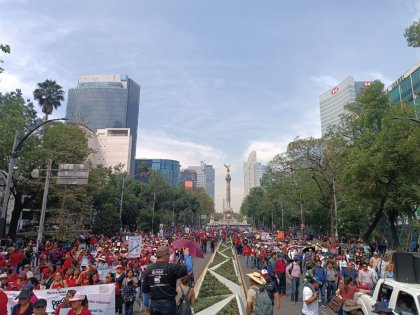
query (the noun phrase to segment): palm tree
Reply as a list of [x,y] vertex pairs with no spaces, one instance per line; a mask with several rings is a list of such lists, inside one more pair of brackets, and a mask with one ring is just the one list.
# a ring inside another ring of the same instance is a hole
[[52,113],[53,109],[57,109],[61,105],[61,101],[64,101],[64,92],[61,86],[57,84],[55,80],[48,80],[48,79],[43,82],[37,84],[38,88],[34,90],[33,94],[34,98],[39,104],[42,108],[42,112],[45,113],[45,121],[49,120],[48,119],[48,115]]

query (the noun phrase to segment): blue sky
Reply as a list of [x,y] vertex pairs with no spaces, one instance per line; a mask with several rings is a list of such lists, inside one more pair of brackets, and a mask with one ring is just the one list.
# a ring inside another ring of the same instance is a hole
[[[179,160],[183,166],[196,165],[201,161],[214,165],[216,172],[216,209],[221,209],[224,190],[224,163],[232,165],[232,204],[238,212],[243,196],[243,163],[250,152],[255,149],[260,162],[269,162],[276,154],[284,151],[288,143],[296,137],[320,137],[319,96],[349,75],[360,81],[379,79],[386,85],[390,84],[419,60],[420,50],[407,47],[403,34],[405,28],[420,17],[420,0],[365,0],[343,1],[331,0],[315,1],[311,0],[291,1],[201,0],[157,1],[0,0],[0,42],[11,44],[12,53],[3,57],[6,72],[0,75],[0,91],[4,92],[20,87],[29,98],[37,83],[53,78],[66,90],[76,86],[79,75],[118,73],[127,74],[142,86],[141,96],[137,158],[166,158]],[[64,117],[66,103],[52,116]]]

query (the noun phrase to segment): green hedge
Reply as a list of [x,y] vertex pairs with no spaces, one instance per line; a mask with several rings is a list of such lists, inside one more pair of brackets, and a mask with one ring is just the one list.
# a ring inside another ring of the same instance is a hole
[[213,271],[228,279],[233,282],[239,284],[238,279],[235,272],[232,259],[228,259],[230,260],[226,262],[216,269]]
[[219,311],[216,315],[238,315],[240,314],[236,299],[235,296],[224,308]]

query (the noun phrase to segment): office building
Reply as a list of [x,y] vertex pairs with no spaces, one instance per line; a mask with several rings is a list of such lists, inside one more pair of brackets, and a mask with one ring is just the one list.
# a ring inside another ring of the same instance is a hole
[[215,200],[215,171],[212,165],[207,165],[206,163],[202,162],[201,162],[199,166],[188,166],[186,170],[192,170],[196,172],[197,176],[197,181],[196,186],[198,187],[202,187],[214,202]]
[[134,175],[134,171],[137,139],[138,119],[140,95],[140,86],[125,75],[88,75],[79,77],[78,84],[76,88],[69,89],[66,113],[66,118],[71,122],[83,124],[95,132],[99,129],[110,128],[130,128],[131,142],[130,163],[129,173]]
[[151,170],[155,171],[162,176],[171,187],[176,187],[180,182],[180,165],[179,161],[174,160],[162,159],[135,159],[135,174],[134,178],[139,180],[145,183],[149,183],[149,175],[148,171]]
[[257,162],[257,154],[255,150],[249,154],[247,162],[244,162],[244,198],[249,194],[251,189],[255,187],[260,187],[260,181],[267,169],[267,166],[261,164]]
[[392,85],[387,88],[386,92],[388,93],[389,97],[391,103],[396,103],[405,102],[414,104],[416,107],[416,118],[420,118],[420,60],[419,62],[395,81]]
[[184,182],[184,186],[186,189],[190,189],[192,190],[196,188],[197,186],[197,174],[195,170],[191,170],[185,169],[186,170],[182,170],[180,174],[180,181],[183,182]]
[[356,82],[352,76],[349,76],[343,81],[328,91],[320,95],[319,99],[320,103],[321,131],[324,136],[330,128],[341,123],[341,115],[346,114],[345,106],[349,103],[354,102],[356,98],[360,94],[363,87],[367,87],[370,86],[370,81],[362,81]]

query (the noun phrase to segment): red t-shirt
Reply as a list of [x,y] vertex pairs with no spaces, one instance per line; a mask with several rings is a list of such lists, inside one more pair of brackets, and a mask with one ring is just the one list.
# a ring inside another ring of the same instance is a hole
[[276,273],[285,273],[286,269],[287,266],[285,261],[283,260],[278,259],[275,263],[275,267],[274,268]]
[[[92,315],[90,311],[85,307],[83,307],[81,312],[78,314],[77,315]],[[68,315],[76,315],[76,313],[72,308],[67,314]]]
[[359,289],[356,287],[351,285],[349,286],[348,287],[347,291],[345,291],[344,285],[340,284],[339,288],[340,290],[340,294],[342,298],[344,301],[349,300],[353,300],[355,291],[356,292],[359,292]]
[[7,315],[7,308],[8,298],[4,291],[0,291],[0,315]]

